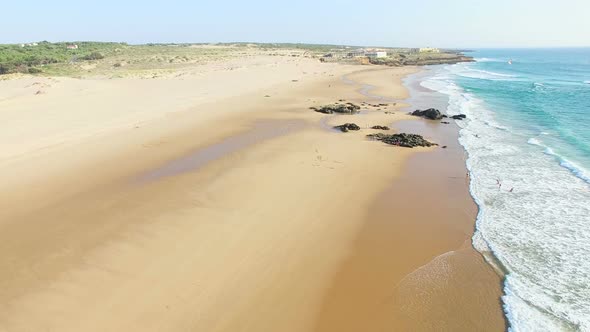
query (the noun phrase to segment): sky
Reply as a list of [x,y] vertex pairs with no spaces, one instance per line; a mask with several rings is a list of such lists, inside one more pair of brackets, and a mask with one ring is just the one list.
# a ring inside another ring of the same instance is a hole
[[252,0],[197,1],[181,0],[154,1],[118,0],[77,1],[55,0],[30,0],[26,1],[3,1],[0,18],[0,43],[15,43],[39,41],[112,41],[133,43],[166,42],[287,42],[368,46],[481,48],[486,47],[529,47],[590,46],[590,0],[372,0],[341,1],[303,0],[282,1]]

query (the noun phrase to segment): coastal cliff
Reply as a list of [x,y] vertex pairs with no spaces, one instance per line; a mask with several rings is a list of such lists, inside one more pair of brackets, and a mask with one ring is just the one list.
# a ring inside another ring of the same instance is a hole
[[385,58],[369,58],[369,63],[376,65],[399,66],[407,66],[411,65],[416,66],[446,64],[452,64],[464,62],[472,62],[476,61],[472,57],[466,56],[462,53],[456,52],[443,52],[445,53],[409,54],[397,53]]

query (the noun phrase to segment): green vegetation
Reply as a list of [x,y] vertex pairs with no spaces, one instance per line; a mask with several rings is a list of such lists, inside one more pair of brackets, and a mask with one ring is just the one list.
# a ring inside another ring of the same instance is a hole
[[187,44],[165,43],[138,45],[129,45],[125,43],[95,42],[72,42],[52,43],[44,41],[40,43],[0,45],[0,75],[14,73],[26,73],[36,75],[80,77],[100,77],[113,78],[128,77],[151,78],[166,76],[181,76],[195,69],[195,66],[213,61],[223,61],[230,58],[245,57],[261,54],[272,56],[283,56],[316,58],[322,61],[387,65],[391,66],[441,64],[471,60],[456,51],[444,50],[440,53],[419,53],[415,49],[401,48],[380,48],[388,53],[388,58],[364,58],[365,62],[359,62],[359,58],[349,55],[361,47],[354,46],[283,43],[233,43],[203,44],[195,43]]
[[[161,44],[129,45],[125,43],[81,42],[65,42],[61,43],[39,42],[40,43],[0,45],[0,75],[14,73],[24,73],[55,76],[79,76],[98,75],[112,77],[135,76],[157,76],[196,64],[202,63],[215,59],[222,59],[230,54],[239,55],[237,47],[202,44]],[[69,45],[77,45],[77,48],[68,48]]]
[[313,44],[291,43],[258,43],[254,44],[248,43],[236,43],[232,45],[243,45],[241,46],[254,45],[263,50],[278,50],[285,49],[302,51],[306,51],[320,54],[329,52],[335,49],[339,49],[344,47],[341,45],[331,45]]
[[[44,41],[45,42],[34,43],[23,45],[0,45],[0,75],[19,72],[26,73],[38,73],[43,71],[42,67],[53,64],[66,63],[73,63],[81,61],[97,60],[114,53],[119,49],[129,47],[124,43],[75,42],[69,43],[52,43]],[[67,45],[77,45],[76,49],[69,49]]]

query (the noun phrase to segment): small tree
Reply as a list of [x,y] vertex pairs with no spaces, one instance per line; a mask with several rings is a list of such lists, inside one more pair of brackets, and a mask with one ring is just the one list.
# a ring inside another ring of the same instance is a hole
[[90,54],[83,57],[84,60],[99,60],[104,58],[104,56],[100,53],[96,51],[95,51],[91,53]]

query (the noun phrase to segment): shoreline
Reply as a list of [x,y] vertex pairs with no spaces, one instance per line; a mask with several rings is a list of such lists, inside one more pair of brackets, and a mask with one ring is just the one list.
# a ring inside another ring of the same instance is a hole
[[[435,70],[433,79],[423,84],[449,96],[449,114],[465,114],[469,120],[461,123],[460,142],[468,153],[467,163],[471,177],[470,192],[479,207],[473,244],[504,277],[503,286],[502,306],[511,329],[560,331],[582,329],[590,325],[589,298],[585,288],[572,281],[580,277],[580,270],[587,270],[585,239],[590,238],[586,226],[590,220],[588,181],[584,175],[584,162],[588,160],[588,154],[583,152],[589,137],[581,121],[570,121],[585,110],[580,98],[583,87],[579,72],[575,71],[577,61],[589,53],[560,49],[550,51],[524,49],[519,51],[518,68],[528,67],[525,73],[512,66],[513,50],[481,50],[475,53],[479,61],[473,65],[445,67]],[[573,102],[572,107],[563,107],[564,103]],[[546,59],[541,64],[535,61],[540,57]],[[555,121],[546,122],[549,117]]]
[[[411,211],[392,210],[389,203],[401,181],[408,181],[407,191],[416,194],[431,185],[410,174],[407,165],[430,165],[419,160],[443,153],[443,149],[403,149],[364,139],[370,125],[394,123],[394,127],[427,123],[406,116],[401,103],[386,107],[396,114],[373,110],[357,115],[323,116],[307,108],[343,99],[357,103],[367,100],[363,87],[397,101],[409,97],[401,81],[416,68],[381,68],[367,71],[359,67],[335,66],[298,60],[313,77],[292,66],[273,84],[264,86],[256,76],[267,67],[256,67],[247,73],[223,73],[223,78],[247,74],[261,88],[211,92],[222,97],[197,104],[209,113],[195,112],[189,101],[168,106],[175,111],[158,120],[131,122],[128,129],[110,129],[109,135],[71,137],[71,143],[2,164],[5,202],[14,206],[0,214],[2,272],[0,299],[0,328],[15,331],[48,328],[62,331],[195,329],[218,331],[250,330],[255,331],[334,331],[333,326],[323,325],[332,291],[351,254],[361,252],[362,263],[374,264],[358,245],[364,234],[389,246],[386,235],[400,236],[423,231],[410,225],[391,225],[386,217],[393,213],[428,225],[434,218],[420,218],[410,212],[424,210],[418,205],[406,204]],[[431,244],[415,242],[415,257],[405,258],[406,267],[395,272],[399,280],[450,247],[464,249],[469,223],[463,215],[459,227],[448,219]],[[322,127],[357,121],[363,129],[358,132],[337,133]],[[407,253],[407,246],[379,252],[379,259],[396,259]],[[364,319],[362,312],[373,307],[369,305],[343,317],[350,327]],[[409,323],[395,313],[375,323],[383,326]],[[196,88],[179,81],[156,80],[154,86],[175,86],[182,89]],[[375,284],[376,296],[390,296],[388,279]],[[386,278],[389,272],[377,263],[371,270],[353,270]],[[424,136],[448,140],[447,136],[428,131]],[[341,296],[365,296],[344,288]],[[256,124],[266,120],[274,124],[268,130]],[[481,269],[471,251],[465,257]],[[438,319],[434,312],[420,312],[421,316]],[[108,83],[98,95],[109,98]],[[119,109],[133,109],[133,98]],[[439,201],[434,192],[425,192],[431,200]],[[488,305],[495,295],[487,296],[481,300]],[[357,83],[348,85],[341,77],[348,77]],[[30,146],[45,141],[30,138]],[[449,163],[447,171],[458,170]],[[40,101],[26,99],[34,106]],[[84,81],[92,90],[93,81]],[[91,96],[79,95],[84,102]],[[57,82],[57,89],[68,90]]]
[[[394,330],[423,331],[441,330],[458,331],[489,330],[506,330],[508,325],[501,308],[502,279],[472,246],[471,239],[474,233],[477,208],[469,192],[469,181],[466,177],[465,151],[458,141],[458,127],[453,123],[447,126],[427,120],[417,118],[394,122],[395,131],[417,133],[430,138],[449,148],[413,154],[405,163],[402,177],[397,177],[372,208],[349,256],[334,279],[316,330],[323,331]],[[433,91],[417,86],[410,89],[412,97],[407,100],[407,111],[418,108],[436,107],[444,111],[444,101]],[[413,201],[417,201],[436,212],[423,212]],[[414,259],[400,258],[394,252],[402,252]],[[415,81],[407,79],[406,85],[418,84],[423,77]],[[409,76],[420,77],[428,73],[423,71]],[[415,91],[422,89],[422,95]]]

